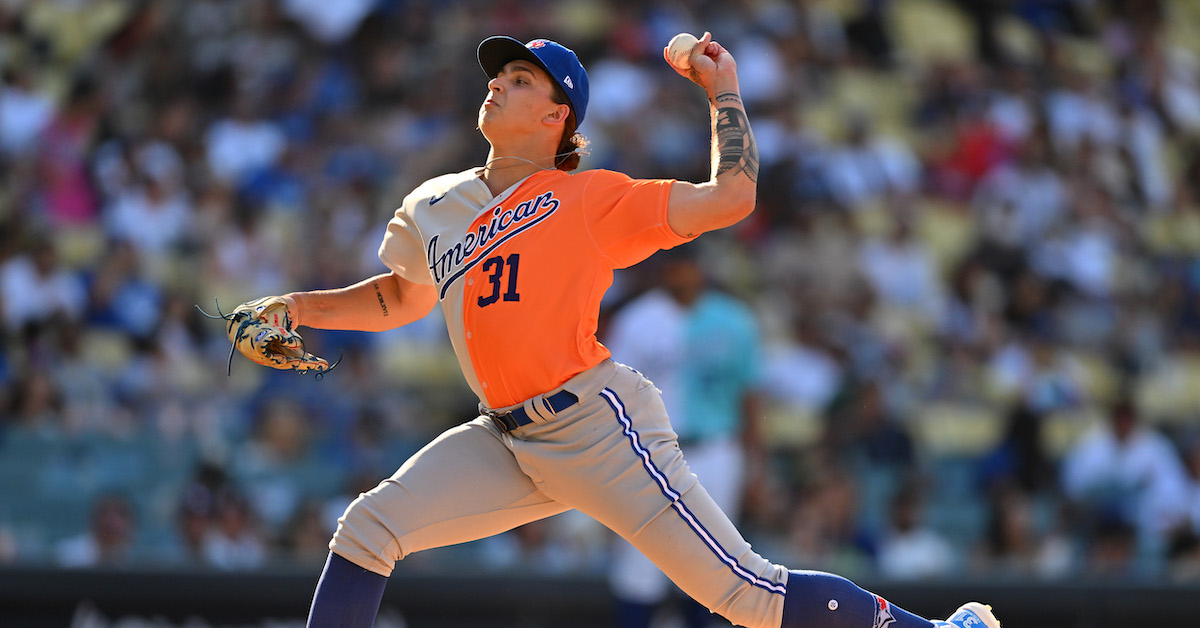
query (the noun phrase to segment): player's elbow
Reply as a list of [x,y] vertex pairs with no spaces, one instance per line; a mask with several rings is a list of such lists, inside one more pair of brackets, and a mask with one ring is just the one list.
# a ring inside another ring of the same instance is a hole
[[439,301],[438,293],[436,286],[409,282],[393,272],[392,276],[396,283],[396,298],[398,305],[398,316],[392,323],[392,328],[401,326],[424,317],[432,311]]
[[735,217],[730,224],[736,223],[749,216],[755,210],[757,203],[757,199],[756,188],[752,187],[748,190],[740,194],[735,199],[730,213]]
[[433,310],[439,302],[438,292],[435,286],[429,285],[422,285],[414,289],[410,288],[407,292],[406,297],[413,304],[412,309],[417,318],[422,318]]

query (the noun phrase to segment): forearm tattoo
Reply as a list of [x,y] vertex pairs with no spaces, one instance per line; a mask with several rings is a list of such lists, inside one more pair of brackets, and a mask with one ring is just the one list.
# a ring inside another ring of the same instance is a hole
[[756,143],[746,115],[738,106],[721,106],[722,103],[730,103],[741,104],[741,99],[734,93],[721,93],[714,98],[717,108],[715,120],[715,128],[717,143],[718,163],[717,176],[727,172],[744,172],[752,182],[757,183],[759,172],[759,157]]
[[388,316],[388,308],[382,293],[378,281],[372,283],[380,306],[382,310],[382,314],[384,317]]

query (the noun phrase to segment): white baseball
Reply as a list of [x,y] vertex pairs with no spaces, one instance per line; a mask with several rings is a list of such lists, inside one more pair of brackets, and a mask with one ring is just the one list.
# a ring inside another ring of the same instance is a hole
[[692,49],[698,41],[696,37],[688,33],[679,33],[671,39],[668,45],[668,56],[672,64],[681,69],[689,69],[691,64],[690,57]]

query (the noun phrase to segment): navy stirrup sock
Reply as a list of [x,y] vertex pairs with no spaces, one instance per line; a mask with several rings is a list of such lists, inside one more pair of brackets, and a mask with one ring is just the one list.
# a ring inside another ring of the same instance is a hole
[[823,572],[794,570],[789,572],[781,628],[932,628],[934,623],[892,605],[882,598],[863,589],[843,577]]
[[386,577],[364,569],[331,551],[317,585],[309,613],[307,628],[371,628],[377,615],[387,581]]

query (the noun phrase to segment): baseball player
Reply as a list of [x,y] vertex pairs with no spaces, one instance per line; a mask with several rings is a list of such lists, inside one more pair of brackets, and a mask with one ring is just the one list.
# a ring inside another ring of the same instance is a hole
[[838,575],[789,570],[757,556],[688,469],[657,388],[633,369],[614,362],[595,336],[601,298],[611,284],[613,271],[746,217],[754,208],[758,173],[757,149],[739,93],[734,57],[707,33],[691,48],[689,68],[671,67],[706,90],[712,113],[713,173],[709,181],[637,180],[616,172],[596,170],[576,173],[583,138],[575,133],[588,108],[588,76],[572,50],[542,38],[523,44],[511,37],[493,36],[480,43],[477,60],[490,79],[477,123],[491,148],[484,166],[433,178],[410,192],[388,225],[378,254],[391,271],[341,289],[293,293],[254,301],[237,310],[228,328],[237,348],[265,365],[323,372],[327,365],[300,348],[294,327],[384,331],[423,317],[440,303],[465,379],[480,401],[480,416],[443,433],[372,490],[353,500],[340,520],[310,608],[309,627],[370,627],[395,562],[414,552],[479,539],[571,509],[581,510],[628,540],[692,598],[736,624],[753,628],[922,628],[944,626],[999,628],[989,609],[975,602],[963,606],[946,622],[931,622],[895,607]]

